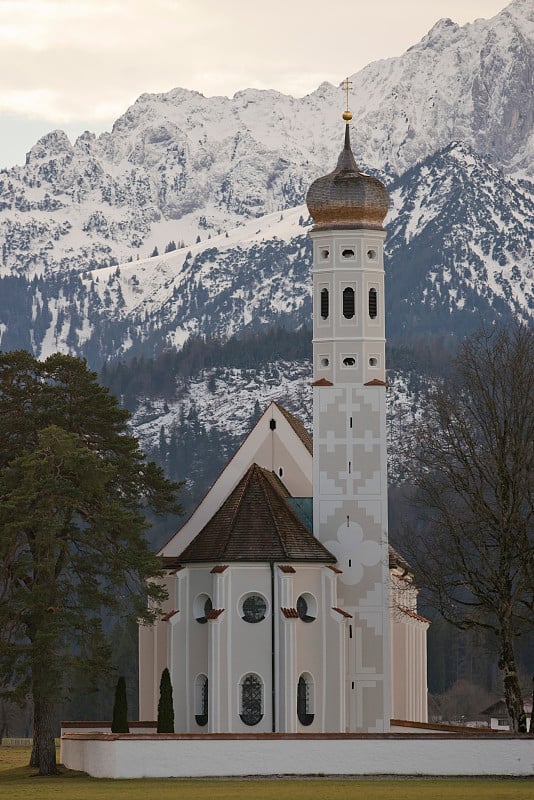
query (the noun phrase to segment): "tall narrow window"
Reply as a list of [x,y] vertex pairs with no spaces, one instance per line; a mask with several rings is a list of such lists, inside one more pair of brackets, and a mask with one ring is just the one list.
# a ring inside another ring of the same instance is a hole
[[205,726],[208,721],[208,677],[202,674],[197,676],[195,683],[195,720],[199,726]]
[[310,674],[304,674],[299,677],[297,688],[297,715],[300,723],[305,726],[311,725],[314,719],[313,706],[313,683]]
[[375,288],[371,288],[369,291],[368,303],[369,315],[370,318],[373,319],[377,317],[377,291]]
[[343,300],[342,304],[343,308],[343,316],[347,319],[353,319],[355,312],[355,293],[353,288],[348,287],[343,290]]
[[263,686],[260,676],[251,673],[245,676],[241,683],[241,710],[240,717],[244,724],[249,726],[253,726],[259,723],[263,716]]
[[329,293],[327,288],[323,288],[320,293],[320,311],[322,319],[327,319],[329,315]]

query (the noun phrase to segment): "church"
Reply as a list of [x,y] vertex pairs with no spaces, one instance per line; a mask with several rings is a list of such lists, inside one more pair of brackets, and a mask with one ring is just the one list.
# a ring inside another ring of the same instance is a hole
[[186,523],[161,549],[168,595],[164,615],[154,626],[139,628],[139,719],[156,719],[161,672],[168,666],[173,688],[176,733],[369,733],[389,731],[391,719],[427,722],[426,635],[429,622],[417,613],[417,590],[408,564],[388,544],[387,507],[386,412],[383,226],[390,199],[382,182],[359,171],[350,144],[350,110],[344,111],[345,139],[335,170],[313,182],[306,199],[313,225],[313,438],[294,415],[272,402]]

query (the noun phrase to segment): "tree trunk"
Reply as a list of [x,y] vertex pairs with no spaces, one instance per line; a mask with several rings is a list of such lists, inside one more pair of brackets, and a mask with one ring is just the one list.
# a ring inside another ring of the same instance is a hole
[[40,775],[46,775],[57,774],[56,753],[54,737],[54,704],[47,700],[38,699],[34,698],[34,718],[33,745],[30,760],[30,766],[38,768]]
[[500,644],[499,667],[503,674],[503,680],[505,700],[512,725],[512,731],[519,733],[526,733],[526,716],[522,694],[517,672],[512,633],[507,629],[501,628],[500,637]]

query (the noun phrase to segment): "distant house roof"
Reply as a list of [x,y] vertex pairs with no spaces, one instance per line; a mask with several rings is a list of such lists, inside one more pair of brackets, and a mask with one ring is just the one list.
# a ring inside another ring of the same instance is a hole
[[[508,709],[504,698],[502,698],[497,701],[481,712],[481,715],[496,718],[508,718]],[[532,702],[530,698],[524,698],[524,702],[523,702],[525,713],[530,714],[532,711]]]
[[287,490],[275,474],[253,463],[217,512],[179,556],[180,563],[203,562],[285,562],[289,561],[335,563],[336,559],[307,529],[286,501],[289,497]]
[[390,545],[388,546],[389,556],[389,568],[393,569],[397,568],[402,570],[406,573],[413,574],[412,568],[408,562]]
[[309,452],[313,455],[313,440],[311,435],[304,426],[303,423],[286,409],[277,403],[275,403],[276,406],[289,423]]

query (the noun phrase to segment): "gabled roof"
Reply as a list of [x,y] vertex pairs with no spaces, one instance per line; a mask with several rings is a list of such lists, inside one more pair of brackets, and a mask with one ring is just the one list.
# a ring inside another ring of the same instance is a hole
[[301,420],[296,417],[283,407],[276,402],[275,405],[289,423],[294,431],[305,446],[309,453],[313,455],[313,440],[311,435],[304,426]]
[[201,562],[310,562],[335,563],[336,559],[306,528],[286,502],[289,495],[285,487],[275,474],[253,463],[241,480],[218,510],[193,540],[179,556],[180,563]]
[[[241,479],[251,464],[255,462],[270,470],[276,469],[280,465],[273,462],[275,454],[278,462],[281,452],[285,453],[289,462],[296,464],[295,474],[289,472],[284,476],[292,495],[311,494],[312,470],[312,438],[298,419],[277,403],[271,402],[237,451],[222,470],[219,476],[196,508],[178,531],[174,533],[162,547],[159,554],[163,557],[175,561],[181,552],[189,545],[222,505]],[[272,446],[275,439],[278,447]]]

